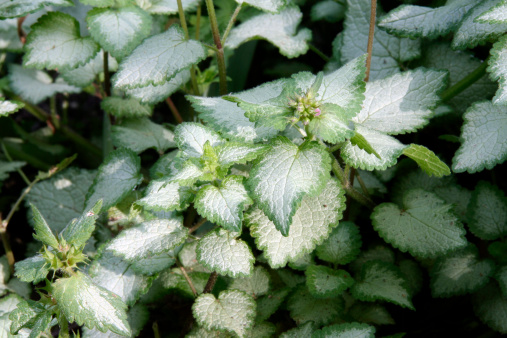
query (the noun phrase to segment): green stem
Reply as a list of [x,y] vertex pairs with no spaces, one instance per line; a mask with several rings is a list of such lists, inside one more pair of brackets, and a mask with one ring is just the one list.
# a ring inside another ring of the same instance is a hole
[[213,0],[205,0],[207,8],[211,26],[214,42],[217,48],[217,59],[219,74],[219,89],[220,95],[227,95],[227,80],[224,53],[223,47],[221,42],[219,30],[216,16],[214,7]]
[[0,228],[0,233],[6,257],[8,261],[9,267],[11,273],[14,273],[14,269],[15,259],[13,252],[11,248],[8,236],[6,229],[7,228],[3,226],[3,223],[0,216],[0,223],[2,223],[2,225]]
[[243,4],[238,4],[238,5],[235,10],[230,19],[226,29],[222,37],[221,42],[222,46],[225,45],[226,40],[233,26],[236,21],[238,15],[241,9]]
[[103,54],[103,60],[104,80],[104,90],[105,94],[107,97],[111,96],[111,88],[110,77],[108,61],[108,52],[104,51]]
[[27,162],[32,166],[45,171],[49,170],[51,167],[51,165],[29,154],[21,149],[18,149],[18,147],[12,146],[8,140],[5,140],[2,142],[4,146],[10,154],[13,154],[14,158]]
[[341,149],[343,147],[344,143],[340,143],[340,144],[335,145],[331,147],[327,148],[328,152],[332,154],[332,153],[336,152],[336,151]]
[[50,97],[50,109],[51,119],[56,129],[60,129],[60,122],[59,118],[57,114],[56,103],[56,96],[54,95]]
[[[60,330],[59,334],[59,338],[70,338],[68,323],[67,319],[66,318],[62,318],[59,322]],[[61,314],[62,316],[64,315],[62,314]]]
[[[2,150],[9,162],[13,162],[13,160],[5,146],[3,142],[0,143],[1,144]],[[28,186],[31,182],[30,181],[21,169],[22,168],[17,168],[16,170]]]
[[195,33],[195,38],[198,42],[200,38],[200,29],[201,15],[202,9],[200,3],[197,7],[196,16]]
[[154,338],[159,338],[161,337],[159,331],[158,322],[156,321],[152,324],[152,328],[154,333]]
[[486,72],[488,65],[487,59],[481,63],[482,64],[469,74],[465,77],[443,92],[440,96],[441,96],[442,101],[447,101],[451,99],[462,92],[482,77]]
[[189,229],[189,234],[191,234],[196,231],[204,224],[208,221],[207,220],[206,218],[202,218],[198,223]]
[[371,0],[371,9],[369,27],[368,43],[367,48],[366,72],[365,79],[366,83],[369,79],[372,53],[374,36],[375,26],[376,20],[376,16],[377,0]]
[[342,184],[344,186],[347,181],[347,180],[343,171],[338,161],[337,161],[335,157],[334,160],[332,162],[332,170],[335,175]]
[[185,34],[185,37],[188,41],[189,37],[189,34],[185,16],[181,0],[177,0],[178,10],[180,22],[182,27]]
[[363,193],[366,197],[370,198],[370,196],[366,186],[364,182],[358,172],[357,173],[356,171],[355,176],[361,187]]
[[342,169],[336,158],[334,158],[332,162],[332,170],[335,175],[340,181],[342,185],[348,196],[360,203],[370,208],[374,208],[375,204],[370,199],[359,192],[352,187],[349,183],[348,179]]
[[329,62],[330,60],[331,59],[327,56],[321,51],[318,48],[311,44],[308,44],[310,50],[311,50],[324,60],[325,62]]

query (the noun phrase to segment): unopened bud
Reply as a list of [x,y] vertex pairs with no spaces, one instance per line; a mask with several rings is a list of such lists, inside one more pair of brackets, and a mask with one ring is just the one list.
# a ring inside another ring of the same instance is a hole
[[321,110],[318,108],[317,107],[314,111],[315,114],[313,115],[316,116],[316,117],[321,115]]

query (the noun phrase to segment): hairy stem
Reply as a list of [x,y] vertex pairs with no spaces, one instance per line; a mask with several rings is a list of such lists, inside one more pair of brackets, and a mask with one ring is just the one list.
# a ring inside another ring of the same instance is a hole
[[315,53],[322,59],[326,62],[329,62],[330,60],[330,58],[321,51],[318,48],[311,44],[308,44],[310,50],[311,50]]
[[170,110],[178,124],[182,123],[183,121],[183,120],[177,108],[174,104],[170,97],[169,96],[166,100],[166,102],[168,105]]
[[217,59],[219,74],[219,89],[220,95],[227,95],[227,80],[224,53],[223,47],[221,42],[219,30],[216,16],[214,7],[213,0],[205,0],[207,8],[211,26],[214,42],[217,48]]
[[104,92],[107,97],[111,96],[111,88],[110,77],[108,61],[108,52],[104,51],[103,54],[103,60],[104,80]]
[[188,284],[191,289],[192,292],[195,298],[196,297],[198,296],[198,293],[190,277],[187,273],[185,269],[182,265],[180,261],[177,259],[176,258],[176,263],[181,271]]
[[185,37],[188,41],[189,37],[189,34],[185,16],[181,0],[177,0],[178,10],[178,11],[180,22],[181,25],[185,34]]
[[370,198],[370,196],[366,186],[364,182],[358,172],[357,173],[356,171],[355,176],[361,187],[363,193],[366,197]]
[[219,275],[215,272],[212,272],[208,280],[204,289],[203,294],[210,293],[211,293],[217,280],[218,276]]
[[221,42],[222,46],[225,45],[226,40],[233,26],[236,21],[238,15],[242,7],[242,4],[238,4],[228,23],[227,27],[222,37]]
[[360,203],[370,208],[374,208],[375,206],[374,202],[370,199],[362,194],[351,186],[349,181],[343,170],[335,157],[332,162],[332,170],[335,175],[340,181],[342,185],[348,196]]
[[462,92],[482,77],[486,72],[488,65],[487,59],[482,64],[469,74],[465,77],[446,90],[440,95],[442,100],[443,101],[447,101],[451,99]]
[[197,7],[196,16],[195,33],[195,39],[198,40],[200,39],[200,26],[202,9],[200,3]]
[[369,79],[372,53],[374,36],[375,27],[376,19],[376,15],[377,1],[375,0],[371,0],[371,10],[370,17],[369,30],[368,41],[367,50],[366,71],[365,81],[366,83]]

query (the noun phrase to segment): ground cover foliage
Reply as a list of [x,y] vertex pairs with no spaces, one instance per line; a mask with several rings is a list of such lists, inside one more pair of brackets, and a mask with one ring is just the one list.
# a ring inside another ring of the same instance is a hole
[[493,336],[507,333],[507,182],[505,178],[507,151],[507,0],[449,1],[293,0],[0,0],[0,228],[4,254],[0,259],[0,329],[2,337],[123,337],[256,337]]

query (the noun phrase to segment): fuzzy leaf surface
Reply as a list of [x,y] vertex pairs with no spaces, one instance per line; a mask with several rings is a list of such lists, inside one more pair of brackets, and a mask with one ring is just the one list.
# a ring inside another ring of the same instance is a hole
[[211,232],[201,239],[198,244],[196,249],[197,255],[197,260],[202,264],[211,270],[234,278],[248,276],[253,272],[253,265],[255,260],[249,246],[242,240],[236,238],[238,233],[232,233],[220,228]]
[[320,145],[310,142],[305,143],[298,147],[285,137],[278,137],[272,141],[270,149],[260,158],[256,161],[250,173],[250,177],[247,182],[247,187],[254,199],[280,232],[286,237],[289,233],[290,225],[303,197],[312,197],[319,193],[324,187],[328,181],[330,168],[330,156]]
[[243,184],[243,176],[230,175],[220,183],[220,188],[213,185],[206,185],[199,190],[195,198],[194,206],[199,214],[210,221],[219,225],[230,231],[241,232],[243,217],[243,212],[245,205],[253,203],[248,194]]
[[[489,10],[483,12],[476,20],[476,22],[485,22],[498,24],[499,23],[505,23],[507,20],[507,13],[506,15],[507,4],[505,0],[491,0],[483,2],[489,5]],[[497,4],[492,6],[493,2]]]
[[0,98],[0,117],[4,117],[16,112],[22,108],[25,106],[22,102],[6,100],[4,98]]
[[19,261],[15,263],[15,276],[19,278],[21,281],[36,284],[45,279],[48,274],[50,270],[49,266],[46,262],[42,255],[38,254],[38,255]]
[[284,236],[277,229],[272,221],[259,209],[254,209],[247,214],[246,221],[250,229],[251,234],[255,239],[258,248],[262,250],[272,268],[284,267],[288,262],[296,259],[307,253],[312,252],[317,245],[322,243],[329,235],[331,229],[335,227],[342,216],[342,212],[345,206],[344,192],[335,179],[330,179],[321,193],[317,196],[303,198],[301,205],[293,217],[288,236]]
[[[177,0],[135,0],[139,7],[143,8],[143,9],[152,14],[163,14],[167,15],[174,14],[178,13],[178,5]],[[200,0],[182,0],[182,6],[184,11],[187,11],[196,7]]]
[[68,243],[73,245],[78,248],[84,246],[92,234],[95,229],[95,223],[101,210],[102,206],[102,200],[98,200],[91,210],[86,211],[77,219],[73,219],[63,230],[60,235]]
[[384,203],[376,207],[371,216],[374,228],[385,241],[404,252],[408,252],[417,257],[435,257],[465,246],[467,243],[463,226],[451,210],[452,206],[447,204],[436,195],[420,189],[409,190],[404,196],[402,209],[393,203]]
[[329,324],[341,314],[344,308],[344,302],[342,297],[338,297],[323,299],[318,299],[312,296],[305,286],[300,286],[289,298],[287,302],[287,308],[290,312],[291,318],[295,321],[298,326],[303,323],[313,321],[318,326]]
[[269,290],[270,279],[269,272],[264,268],[260,266],[257,266],[251,275],[247,277],[237,278],[233,280],[228,289],[233,289],[242,291],[252,296],[256,299],[260,296],[266,294]]
[[50,12],[38,20],[31,28],[31,32],[28,34],[25,46],[26,52],[23,59],[23,65],[27,67],[41,69],[45,68],[52,69],[71,69],[85,64],[97,54],[99,50],[99,46],[89,37],[80,37],[79,24],[72,16],[59,12]]
[[164,100],[174,93],[190,80],[190,70],[183,70],[175,74],[170,80],[159,85],[155,85],[149,84],[149,85],[137,88],[128,89],[124,90],[129,97],[134,98],[138,100],[144,104],[148,104],[152,105]]
[[306,28],[296,31],[302,19],[302,14],[299,8],[292,6],[282,10],[277,14],[264,13],[253,17],[232,29],[225,45],[227,47],[235,49],[245,42],[254,39],[263,39],[268,41],[279,48],[280,53],[289,58],[294,58],[306,53],[309,47],[307,41],[311,39],[312,35],[311,31]]
[[491,169],[507,159],[507,126],[507,107],[489,102],[479,102],[472,105],[466,112],[463,117],[464,121],[461,134],[462,144],[454,156],[452,168],[454,172],[462,172],[466,171],[473,173],[481,171],[485,169]]
[[143,87],[149,85],[161,85],[177,75],[181,71],[192,66],[205,58],[206,52],[203,46],[198,42],[194,40],[185,40],[184,34],[181,28],[173,24],[167,31],[153,36],[145,40],[127,57],[120,64],[119,69],[112,79],[114,86],[120,89],[125,89]]
[[507,235],[507,199],[504,193],[497,187],[485,182],[480,182],[476,187],[472,195],[472,199],[468,205],[468,225],[472,233],[483,240],[495,240]]
[[490,55],[488,71],[490,74],[490,79],[499,81],[499,87],[494,98],[492,99],[493,103],[500,104],[505,106],[507,103],[507,86],[506,79],[507,69],[506,65],[507,55],[507,37],[504,36],[495,43],[490,51],[491,57]]
[[341,295],[343,292],[354,284],[354,280],[349,273],[344,270],[337,270],[329,268],[325,266],[317,265],[311,265],[305,270],[306,280],[306,284],[311,294],[317,298],[327,298]]
[[[105,97],[101,102],[101,108],[106,112],[119,118],[139,118],[151,116],[153,111],[153,107],[141,103],[138,99],[132,98],[128,98],[126,99],[118,97],[113,96],[109,97]],[[143,119],[139,121],[142,123]]]
[[0,0],[0,19],[9,18],[20,17],[37,11],[47,6],[73,6],[73,2],[70,0],[15,0],[17,1],[9,0]]
[[96,328],[103,333],[109,330],[120,335],[127,336],[131,336],[131,331],[127,319],[126,311],[127,307],[120,297],[104,288],[94,284],[90,277],[78,271],[75,275],[69,278],[61,278],[52,284],[52,293],[60,309],[71,323],[75,321],[79,325],[85,325],[91,329]]
[[282,8],[286,5],[286,0],[234,0],[239,4],[245,4],[245,3],[256,8],[267,12],[276,13]]
[[174,135],[170,130],[158,124],[152,122],[147,118],[142,118],[140,119],[133,119],[125,120],[120,124],[112,126],[112,136],[113,144],[118,147],[124,147],[132,150],[137,153],[139,153],[147,149],[152,148],[156,149],[160,154],[170,148],[175,148]]
[[107,210],[122,200],[138,184],[142,177],[140,173],[140,158],[132,150],[122,148],[111,152],[99,168],[96,176],[87,194],[84,208],[90,210],[99,199],[103,199],[103,210]]
[[138,7],[132,6],[133,7],[113,8],[104,9],[100,8],[96,8],[87,13],[87,22],[91,36],[100,44],[102,48],[116,58],[121,59],[130,54],[135,47],[144,39],[150,35],[152,20],[150,15]]
[[367,338],[375,338],[375,327],[364,323],[359,323],[355,322],[353,323],[349,323],[337,324],[325,327],[320,330],[315,331],[312,335],[312,338],[324,338],[328,337],[339,338],[352,338],[356,337]]
[[24,327],[31,328],[31,335],[35,337],[41,334],[48,329],[52,318],[52,313],[45,308],[43,304],[29,300],[27,301],[23,301],[17,304],[17,308],[9,314],[9,319],[13,322],[10,329],[12,334],[17,334],[20,329]]
[[503,334],[507,334],[507,297],[503,296],[499,287],[495,283],[490,283],[473,295],[474,312],[480,319],[483,322],[493,329]]
[[344,265],[349,263],[356,258],[356,257],[360,252],[360,248],[362,243],[360,233],[358,228],[354,223],[346,221],[347,222],[340,222],[336,228],[334,228],[329,236],[321,245],[317,246],[316,251],[317,257],[320,259],[330,263]]
[[167,211],[178,210],[183,210],[187,208],[193,196],[194,196],[190,188],[181,186],[176,182],[170,182],[170,180],[164,179],[157,180],[152,180],[146,189],[145,196],[136,202],[136,204],[140,205],[147,209],[156,211],[161,210]]
[[45,245],[53,247],[54,249],[58,249],[59,243],[56,237],[40,212],[35,205],[31,205],[34,223],[35,233],[33,236],[36,239],[40,241]]
[[[88,86],[95,80],[97,75],[98,75],[104,71],[103,53],[99,52],[95,57],[90,60],[85,64],[76,68],[71,69],[62,71],[61,74],[62,78],[68,83],[73,86],[81,87],[82,88]],[[109,55],[108,60],[108,68],[111,73],[117,71],[118,65],[116,59]]]
[[188,229],[183,227],[181,218],[174,218],[170,219],[158,219],[144,222],[135,227],[122,231],[118,236],[113,239],[107,247],[108,250],[113,251],[116,255],[121,256],[127,260],[132,262],[139,259],[147,258],[151,255],[155,255],[166,252],[183,243],[188,235]]
[[360,280],[353,285],[351,291],[354,298],[365,301],[384,300],[410,309],[415,310],[411,300],[410,288],[407,281],[397,267],[391,264],[376,260],[365,263],[362,267]]
[[180,150],[188,157],[195,157],[200,158],[204,153],[204,145],[208,140],[211,147],[215,146],[225,142],[225,140],[216,132],[212,129],[201,124],[188,122],[190,123],[183,123],[178,125],[175,130],[175,140]]
[[241,337],[245,337],[248,330],[253,327],[256,309],[256,304],[252,297],[241,291],[235,290],[227,290],[221,292],[217,298],[211,294],[203,294],[198,297],[192,307],[192,311],[196,320],[200,325],[209,330],[214,329],[234,333]]
[[420,37],[431,39],[444,35],[456,29],[459,24],[467,12],[478,3],[474,0],[450,0],[443,6],[435,8],[411,5],[404,5],[400,6],[389,13],[380,21],[379,26],[392,34],[404,37],[409,37],[413,38]]
[[442,177],[451,174],[449,167],[436,156],[432,151],[425,147],[420,145],[412,144],[403,150],[403,154],[408,157],[414,160],[424,172],[430,176]]

